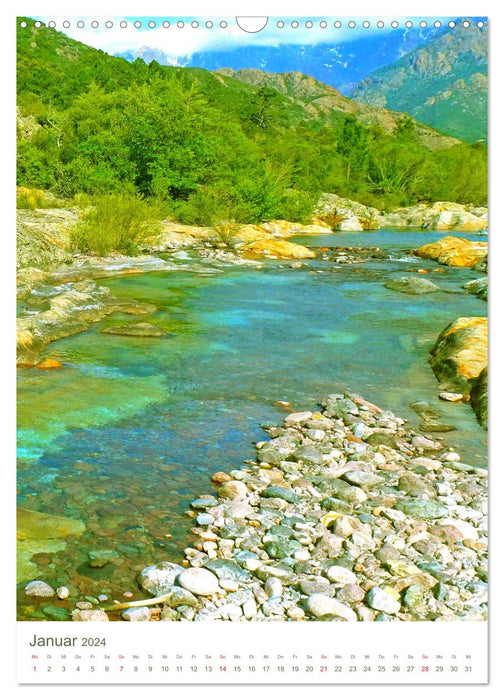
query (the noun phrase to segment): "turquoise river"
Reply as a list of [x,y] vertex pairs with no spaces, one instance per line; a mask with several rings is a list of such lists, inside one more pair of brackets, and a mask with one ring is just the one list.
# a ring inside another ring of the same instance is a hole
[[[53,343],[45,353],[65,364],[60,371],[20,370],[18,376],[18,503],[24,508],[82,520],[87,530],[58,552],[35,555],[32,577],[50,581],[53,585],[74,584],[94,596],[99,592],[115,596],[135,589],[135,575],[142,567],[166,559],[180,562],[191,539],[191,522],[184,514],[193,498],[213,491],[209,477],[215,472],[236,469],[255,456],[254,443],[266,436],[260,425],[281,422],[286,412],[311,408],[324,394],[350,390],[405,418],[418,428],[419,418],[410,408],[412,401],[430,401],[457,430],[441,435],[447,444],[457,449],[466,463],[486,464],[486,436],[467,404],[443,404],[438,398],[437,383],[428,363],[429,352],[440,332],[457,316],[486,315],[486,303],[462,290],[462,284],[482,274],[466,269],[446,268],[411,256],[411,248],[441,237],[439,233],[383,232],[301,237],[292,240],[313,247],[348,246],[379,246],[389,257],[346,266],[314,259],[296,270],[288,261],[265,261],[262,269],[232,266],[213,273],[158,272],[99,280],[116,295],[154,303],[158,311],[144,318],[170,333],[162,338],[137,338],[100,333],[104,327],[132,319],[117,313],[85,332]],[[427,277],[441,288],[439,292],[415,296],[385,289],[384,283],[392,277],[415,273],[419,268],[429,269]],[[103,547],[119,551],[120,559],[100,569],[90,569],[86,552]],[[21,599],[19,619],[36,619],[41,613]]]

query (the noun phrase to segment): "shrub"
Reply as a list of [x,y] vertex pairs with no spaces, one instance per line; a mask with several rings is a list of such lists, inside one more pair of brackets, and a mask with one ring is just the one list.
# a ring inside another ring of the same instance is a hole
[[138,254],[143,246],[150,242],[154,242],[160,232],[159,212],[157,205],[149,203],[139,196],[127,194],[110,194],[95,199],[93,206],[84,212],[79,223],[72,230],[72,243],[82,252],[103,255],[113,252],[119,252],[131,255]]
[[299,222],[303,224],[311,223],[314,208],[321,193],[317,192],[311,193],[292,189],[286,191],[283,196],[281,202],[282,218],[290,221]]
[[208,226],[214,227],[222,222],[235,222],[247,223],[254,220],[252,209],[248,203],[243,200],[231,185],[214,186],[210,185],[199,189],[190,196],[187,201],[180,203],[174,212],[175,218],[186,224]]
[[240,224],[232,220],[223,220],[214,224],[212,228],[212,238],[217,243],[223,244],[228,247],[234,247],[237,234],[240,228]]

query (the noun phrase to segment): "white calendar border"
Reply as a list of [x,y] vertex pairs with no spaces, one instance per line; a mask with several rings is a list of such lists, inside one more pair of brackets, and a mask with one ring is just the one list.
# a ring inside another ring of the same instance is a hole
[[[502,89],[493,78],[498,66],[504,65],[503,10],[490,2],[425,0],[405,7],[404,3],[384,0],[380,2],[354,2],[350,7],[309,0],[309,14],[313,16],[332,16],[352,9],[352,17],[377,16],[404,16],[406,9],[409,16],[472,16],[476,14],[490,17],[490,78],[491,86],[490,113],[491,156],[490,161],[490,223],[496,227],[496,239],[491,241],[491,268],[504,258],[504,233],[497,232],[501,224],[493,214],[492,204],[501,198],[502,182],[496,167],[503,161],[503,135],[499,118],[503,113]],[[36,695],[38,699],[60,697],[85,698],[91,692],[99,697],[111,691],[104,687],[70,686],[17,686],[14,679],[16,627],[22,623],[15,623],[15,592],[13,584],[15,567],[14,529],[15,517],[15,474],[13,468],[14,404],[15,390],[13,366],[14,344],[6,344],[4,339],[0,352],[4,391],[7,409],[2,425],[4,474],[3,494],[7,501],[3,505],[4,531],[10,532],[9,565],[1,576],[3,620],[10,620],[4,629],[1,660],[6,669],[2,675],[2,687],[6,689],[9,697],[28,697]],[[77,3],[69,8],[68,3],[49,1],[45,2],[22,2],[1,10],[0,35],[3,68],[7,63],[9,70],[4,71],[2,125],[0,132],[3,147],[2,192],[5,236],[15,230],[14,167],[15,142],[13,124],[15,89],[13,70],[13,20],[16,15],[44,14],[67,15],[138,15],[139,4],[130,0]],[[502,558],[492,553],[493,531],[498,529],[499,505],[492,494],[504,493],[503,476],[495,447],[491,442],[491,522],[490,539],[491,575],[490,598],[491,602],[490,643],[491,674],[489,686],[456,686],[457,698],[474,697],[475,693],[493,692],[503,688],[503,665],[497,656],[499,632],[504,626],[500,597],[504,578]],[[210,5],[204,1],[170,2],[153,2],[142,0],[140,13],[151,16],[177,15],[302,16],[307,15],[307,6],[298,0],[278,0],[235,3],[215,0]],[[491,358],[490,435],[499,435],[497,420],[501,418],[498,402],[499,391],[504,385],[502,372],[497,364],[497,348],[502,338],[502,332],[497,323],[491,322]],[[205,697],[232,697],[239,693],[241,698],[256,697],[257,691],[269,698],[279,691],[268,686],[233,686],[205,688]],[[0,282],[3,299],[8,299],[13,321],[13,303],[15,245],[12,239],[6,256],[9,269]],[[408,685],[408,697],[424,696],[426,692],[438,697],[447,692],[444,688]],[[401,634],[404,623],[382,623],[384,637]],[[404,686],[386,686],[372,690],[388,697],[405,693]],[[120,686],[122,698],[137,697],[139,686]],[[491,305],[501,290],[500,281],[491,274]],[[289,698],[306,697],[306,687],[289,686]],[[368,697],[370,690],[364,686],[352,686],[352,698]],[[317,686],[318,697],[334,697],[334,687]],[[444,623],[451,626],[456,636],[467,623]],[[335,629],[340,633],[342,626],[338,625]],[[283,625],[293,623],[269,623]],[[493,594],[492,581],[496,590]]]

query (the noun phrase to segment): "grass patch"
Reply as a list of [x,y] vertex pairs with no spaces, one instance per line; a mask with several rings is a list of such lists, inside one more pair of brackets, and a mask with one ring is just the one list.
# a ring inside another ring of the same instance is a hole
[[31,210],[53,208],[60,208],[65,206],[65,202],[49,192],[40,189],[25,187],[16,187],[16,207],[19,209]]
[[81,219],[72,231],[71,236],[72,243],[80,252],[101,255],[116,252],[132,255],[139,254],[147,244],[154,243],[160,232],[161,228],[159,219],[161,215],[160,208],[156,203],[150,203],[139,196],[131,194],[110,194],[93,199],[93,205],[84,212]]

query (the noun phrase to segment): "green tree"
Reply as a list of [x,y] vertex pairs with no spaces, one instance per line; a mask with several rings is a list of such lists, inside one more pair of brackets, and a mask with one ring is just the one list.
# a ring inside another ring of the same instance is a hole
[[262,130],[266,130],[276,126],[282,126],[285,118],[284,106],[280,94],[275,90],[267,86],[260,86],[254,93],[250,102],[248,117],[252,123]]

